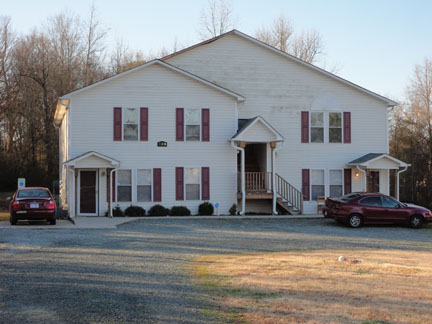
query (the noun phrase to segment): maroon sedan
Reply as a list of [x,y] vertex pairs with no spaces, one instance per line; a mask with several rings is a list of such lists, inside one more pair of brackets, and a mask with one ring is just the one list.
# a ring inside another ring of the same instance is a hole
[[10,200],[10,204],[9,208],[10,214],[10,222],[12,225],[16,225],[18,220],[48,220],[52,226],[56,224],[56,206],[55,201],[49,189],[41,187],[27,187],[29,188],[18,189]]
[[340,222],[345,223],[351,227],[355,228],[359,227],[363,224],[402,224],[411,226],[413,228],[419,228],[424,224],[432,223],[431,211],[425,208],[415,205],[402,203],[389,196],[378,193],[352,193],[350,194],[336,198],[327,198],[323,209],[323,213],[326,218],[332,218]]

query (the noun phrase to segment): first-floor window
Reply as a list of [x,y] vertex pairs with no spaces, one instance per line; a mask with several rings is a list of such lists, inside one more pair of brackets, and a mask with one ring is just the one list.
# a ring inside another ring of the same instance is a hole
[[128,202],[132,201],[132,181],[131,170],[119,170],[117,175],[117,201],[124,201]]
[[317,200],[318,195],[319,196],[323,196],[326,194],[325,193],[324,171],[325,170],[312,170],[311,173],[311,192],[312,200]]
[[186,196],[186,200],[200,200],[200,168],[185,168],[185,178]]
[[342,184],[343,182],[342,170],[330,170],[329,173],[330,194],[330,197],[340,197],[342,196],[343,188]]
[[151,193],[152,191],[152,174],[151,169],[138,169],[137,172],[137,201],[142,202],[152,201]]

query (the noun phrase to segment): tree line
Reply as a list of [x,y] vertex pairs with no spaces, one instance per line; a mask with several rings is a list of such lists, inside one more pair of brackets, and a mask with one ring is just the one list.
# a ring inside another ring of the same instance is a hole
[[[163,48],[155,53],[131,50],[122,39],[116,40],[114,46],[107,46],[108,29],[103,24],[92,6],[85,18],[72,14],[62,13],[50,18],[41,26],[24,35],[19,35],[14,31],[10,17],[0,17],[0,191],[12,190],[16,188],[17,177],[25,177],[30,185],[51,186],[52,181],[58,179],[58,133],[53,124],[54,111],[59,97],[74,90],[88,85],[158,57],[162,57],[183,48],[176,40],[169,49]],[[401,174],[401,199],[432,207],[432,127],[431,123],[432,87],[432,59],[426,59],[423,63],[415,67],[413,77],[408,84],[406,97],[390,114],[390,151],[392,155],[410,164],[409,170]],[[255,38],[310,63],[325,66],[325,51],[322,36],[315,30],[297,33],[288,18],[282,14],[269,25],[256,29]],[[232,3],[227,0],[209,0],[207,6],[203,8],[197,30],[200,37],[206,39],[217,36],[236,27]],[[329,70],[335,73],[336,67]]]

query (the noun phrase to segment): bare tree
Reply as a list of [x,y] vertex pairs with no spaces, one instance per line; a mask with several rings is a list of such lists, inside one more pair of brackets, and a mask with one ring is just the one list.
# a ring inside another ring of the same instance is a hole
[[291,54],[309,63],[314,63],[319,55],[322,54],[323,47],[322,42],[322,38],[317,31],[311,31],[307,32],[304,32],[294,39],[292,43],[291,50]]
[[104,59],[103,55],[105,50],[104,41],[107,35],[107,30],[103,28],[101,23],[97,16],[96,9],[94,4],[92,4],[88,21],[86,25],[87,32],[86,35],[84,74],[84,85],[88,85],[95,82],[96,80],[101,78],[102,67]]
[[234,28],[234,22],[232,4],[227,0],[209,0],[208,7],[202,10],[200,22],[200,28],[199,32],[202,39],[204,40],[210,38],[215,37],[228,31]]
[[257,39],[305,61],[309,63],[315,62],[323,51],[322,37],[318,32],[314,31],[303,32],[295,38],[295,36],[293,27],[289,20],[282,14],[274,20],[272,25],[270,28],[262,27],[256,31],[256,37]]

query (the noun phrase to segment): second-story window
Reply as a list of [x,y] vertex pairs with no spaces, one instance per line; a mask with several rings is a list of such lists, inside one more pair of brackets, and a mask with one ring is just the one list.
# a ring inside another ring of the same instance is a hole
[[338,112],[330,112],[329,115],[329,142],[332,143],[342,143],[342,113]]
[[201,110],[199,109],[186,109],[185,112],[185,125],[186,141],[200,141],[200,137],[201,115]]
[[314,143],[323,143],[324,141],[324,113],[322,112],[311,112],[310,125],[310,132],[311,142]]
[[126,141],[137,141],[138,139],[138,109],[136,108],[125,108],[124,111],[123,135],[123,139]]

